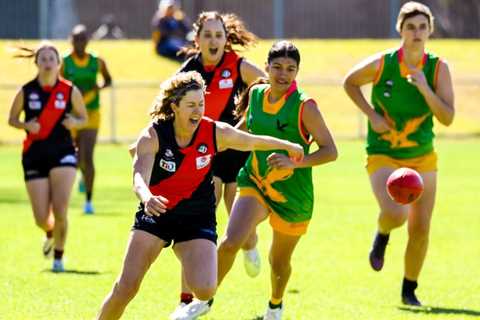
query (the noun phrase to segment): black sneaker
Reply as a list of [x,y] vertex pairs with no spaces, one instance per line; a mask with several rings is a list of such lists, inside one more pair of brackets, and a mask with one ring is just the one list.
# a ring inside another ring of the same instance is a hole
[[414,292],[410,292],[412,293],[402,294],[402,303],[406,305],[413,306],[422,306],[421,302],[418,300]]
[[386,246],[389,240],[389,234],[385,235],[381,234],[377,232],[373,244],[372,248],[369,255],[369,259],[371,267],[376,271],[380,271],[383,267],[384,263],[384,258]]
[[406,305],[413,306],[420,306],[422,305],[420,301],[417,298],[415,294],[415,289],[416,289],[418,285],[416,281],[412,281],[404,278],[403,280],[402,289],[402,303]]

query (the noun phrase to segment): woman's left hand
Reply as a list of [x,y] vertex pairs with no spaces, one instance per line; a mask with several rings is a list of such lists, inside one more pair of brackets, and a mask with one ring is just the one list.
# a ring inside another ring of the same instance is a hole
[[74,128],[75,128],[76,124],[77,124],[77,120],[70,114],[66,114],[65,117],[66,118],[62,121],[62,125],[68,129],[70,130]]
[[292,169],[296,168],[296,162],[294,161],[288,156],[284,154],[278,153],[271,153],[267,158],[267,162],[270,167],[274,169]]

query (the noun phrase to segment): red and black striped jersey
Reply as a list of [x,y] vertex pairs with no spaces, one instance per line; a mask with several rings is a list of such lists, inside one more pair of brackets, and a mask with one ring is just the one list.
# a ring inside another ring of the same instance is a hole
[[27,132],[27,136],[24,142],[24,153],[28,151],[31,146],[41,141],[44,143],[59,144],[63,145],[68,144],[72,144],[72,140],[70,132],[67,128],[62,125],[62,121],[65,119],[65,115],[72,111],[71,96],[73,86],[69,81],[62,79],[58,79],[56,83],[53,87],[47,89],[41,87],[37,78],[25,84],[22,88],[24,97],[23,108],[25,115],[25,122],[26,122],[36,117],[40,125],[40,131],[35,134]]
[[159,150],[156,154],[149,185],[150,192],[155,195],[161,195],[169,200],[167,209],[181,212],[188,211],[184,214],[200,214],[205,212],[205,206],[215,206],[215,199],[212,175],[212,160],[217,151],[215,129],[215,122],[203,117],[188,146],[182,148],[176,143],[173,121],[159,121],[153,124],[159,140]]
[[233,113],[235,109],[235,97],[239,95],[246,87],[246,85],[241,77],[240,66],[243,58],[238,56],[234,51],[225,52],[219,63],[211,70],[206,71],[201,61],[201,54],[197,54],[186,61],[182,66],[178,72],[196,71],[200,73],[207,86],[207,91],[205,97],[205,116],[215,120],[226,122],[233,125],[238,122]]

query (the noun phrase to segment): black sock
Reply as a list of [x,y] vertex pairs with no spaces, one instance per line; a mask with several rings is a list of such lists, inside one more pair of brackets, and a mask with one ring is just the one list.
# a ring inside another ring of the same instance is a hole
[[403,279],[402,290],[402,295],[409,294],[410,294],[414,292],[418,285],[417,281],[412,281],[405,278]]
[[86,199],[89,203],[91,201],[92,197],[92,192],[90,191],[88,192],[86,192]]
[[378,233],[378,237],[383,240],[383,241],[388,242],[390,234],[389,233],[387,234],[383,234],[379,232]]
[[270,309],[278,309],[282,307],[282,302],[281,302],[278,304],[272,304],[269,300],[269,305]]
[[64,252],[64,250],[60,250],[54,249],[54,259],[58,260],[62,259]]
[[51,238],[53,237],[53,230],[48,230],[50,231],[46,231],[46,237],[50,239]]

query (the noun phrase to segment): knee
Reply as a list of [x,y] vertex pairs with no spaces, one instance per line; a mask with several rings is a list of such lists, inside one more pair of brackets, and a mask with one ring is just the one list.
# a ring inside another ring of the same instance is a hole
[[136,281],[120,281],[122,280],[118,281],[114,284],[113,293],[113,295],[119,299],[127,301],[130,301],[135,296],[139,289],[140,285],[141,284]]
[[269,262],[271,266],[273,273],[278,274],[283,274],[288,271],[291,270],[290,258],[286,259],[285,257],[281,258],[270,255],[269,258]]
[[239,240],[226,236],[222,241],[219,247],[218,251],[221,252],[232,254],[236,254],[241,248],[242,244]]
[[205,286],[197,287],[193,289],[192,290],[196,298],[200,300],[207,301],[211,299],[215,294],[216,290],[216,286],[214,285],[207,285]]
[[44,230],[47,230],[49,227],[48,222],[48,215],[46,215],[47,218],[41,218],[35,217],[35,224],[40,228]]

